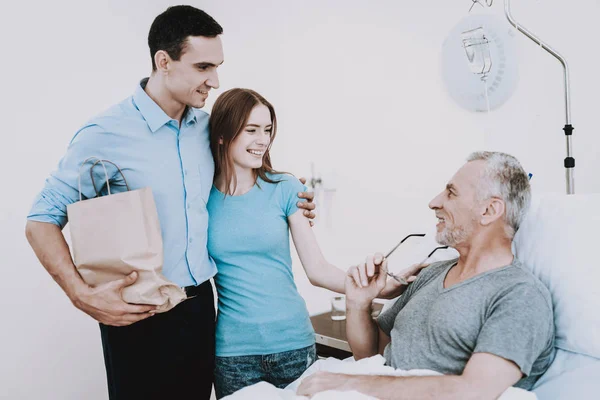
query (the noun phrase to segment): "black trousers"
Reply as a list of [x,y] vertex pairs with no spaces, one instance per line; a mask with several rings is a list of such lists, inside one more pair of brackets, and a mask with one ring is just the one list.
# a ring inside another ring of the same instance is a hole
[[125,327],[117,327],[100,325],[110,400],[192,399],[196,400],[209,400],[214,376],[215,350],[215,316],[213,292],[210,281],[201,284],[199,295],[183,302],[168,312],[159,314]]

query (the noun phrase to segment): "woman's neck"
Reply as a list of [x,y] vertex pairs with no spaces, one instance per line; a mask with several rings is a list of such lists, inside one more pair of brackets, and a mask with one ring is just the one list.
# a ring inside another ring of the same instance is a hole
[[233,178],[228,189],[225,175],[221,173],[215,179],[215,184],[220,192],[235,196],[242,195],[250,191],[256,182],[256,176],[253,169],[239,167],[234,165]]

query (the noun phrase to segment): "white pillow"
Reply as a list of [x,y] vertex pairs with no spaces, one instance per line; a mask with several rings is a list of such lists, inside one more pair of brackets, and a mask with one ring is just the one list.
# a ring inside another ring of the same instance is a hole
[[589,195],[546,195],[534,198],[529,211],[515,238],[513,245],[516,256],[549,288],[553,299],[556,330],[556,347],[573,352],[600,358],[600,261],[598,252],[600,228],[600,193]]
[[588,399],[597,398],[600,391],[600,382],[598,378],[600,375],[600,360],[592,358],[579,354],[567,352],[559,349],[555,359],[550,368],[536,383],[533,391],[537,396],[539,400],[567,400]]

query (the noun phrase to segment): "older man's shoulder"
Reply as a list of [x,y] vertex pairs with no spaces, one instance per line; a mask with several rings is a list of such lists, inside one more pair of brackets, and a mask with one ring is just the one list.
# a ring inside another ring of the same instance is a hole
[[504,275],[506,286],[516,291],[526,291],[531,293],[529,294],[543,299],[544,302],[552,309],[552,304],[551,295],[547,286],[538,278],[532,273],[530,269],[519,260],[515,258],[512,265],[513,268],[507,268],[502,271],[502,275]]

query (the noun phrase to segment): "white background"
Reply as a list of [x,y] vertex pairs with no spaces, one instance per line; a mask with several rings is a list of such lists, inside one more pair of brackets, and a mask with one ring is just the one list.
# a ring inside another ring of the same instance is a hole
[[[520,79],[515,93],[502,107],[487,115],[464,111],[449,98],[441,78],[440,63],[441,45],[452,28],[468,11],[470,0],[393,1],[317,0],[306,1],[196,1],[193,5],[206,10],[224,27],[225,64],[220,69],[222,88],[211,94],[207,110],[220,92],[236,86],[256,89],[276,106],[281,128],[272,152],[275,168],[308,177],[312,161],[327,185],[337,190],[327,205],[321,198],[319,223],[315,229],[328,260],[344,268],[362,259],[368,253],[387,250],[405,234],[430,228],[434,220],[426,205],[472,150],[502,150],[517,156],[534,176],[532,183],[536,192],[565,192],[563,161],[565,154],[562,68],[557,61],[524,36],[516,35]],[[172,3],[168,1],[6,1],[0,12],[0,34],[2,38],[0,69],[1,128],[0,161],[2,180],[0,201],[1,301],[4,310],[0,330],[0,399],[107,399],[98,325],[75,309],[37,261],[24,238],[25,217],[47,174],[55,167],[76,129],[91,116],[130,95],[139,79],[148,75],[151,67],[146,38],[152,19]],[[600,192],[600,137],[597,119],[600,86],[598,49],[600,4],[597,0],[570,2],[555,0],[514,0],[514,17],[565,56],[571,67],[576,189],[578,193]],[[327,309],[330,293],[310,287],[297,262],[294,267],[299,287],[312,313]],[[502,18],[503,4],[497,0],[490,11]]]

